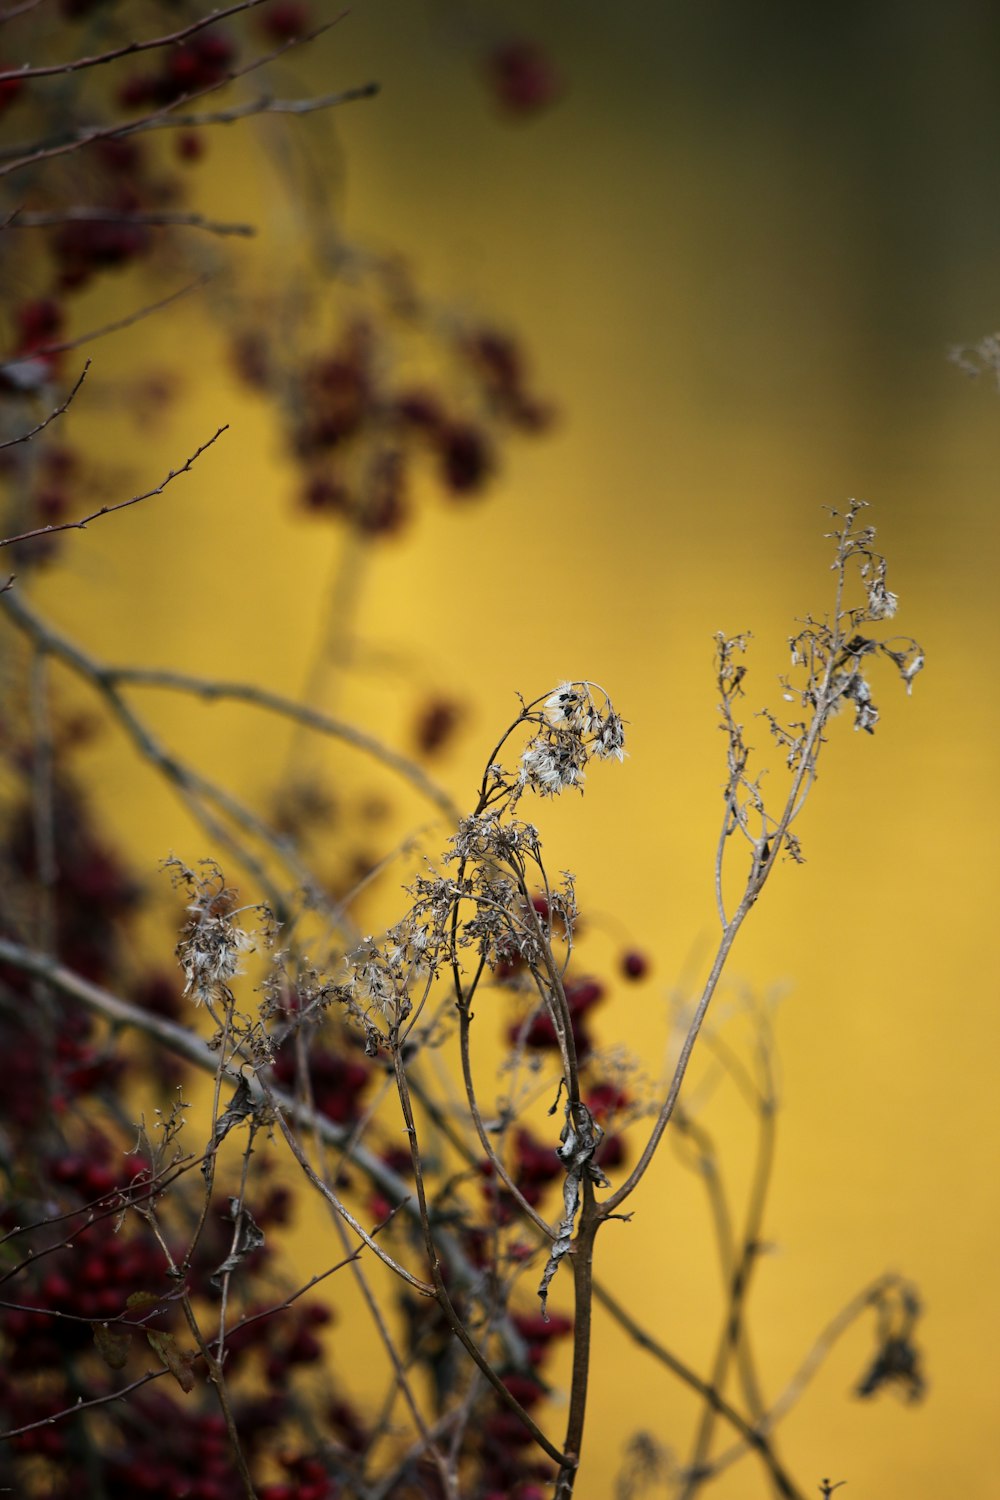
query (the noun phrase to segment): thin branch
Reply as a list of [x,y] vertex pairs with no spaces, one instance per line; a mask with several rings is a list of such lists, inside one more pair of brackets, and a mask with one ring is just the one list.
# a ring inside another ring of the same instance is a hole
[[[32,639],[89,682],[107,703],[111,711],[143,759],[156,768],[175,789],[196,820],[216,840],[257,880],[276,912],[284,911],[286,899],[261,860],[211,813],[204,803],[214,804],[247,838],[258,840],[284,865],[320,910],[330,911],[330,905],[315,875],[299,857],[290,840],[270,827],[265,821],[226,788],[214,782],[162,746],[142,719],[131,709],[102,667],[68,639],[43,622],[18,595],[11,594],[3,602],[16,623]],[[344,916],[338,925],[353,939],[357,937]]]
[[380,85],[373,80],[368,83],[325,95],[296,100],[281,100],[268,93],[259,94],[256,98],[224,110],[196,113],[183,116],[172,116],[168,119],[152,118],[133,127],[132,133],[141,133],[168,128],[193,129],[219,124],[231,124],[253,116],[272,114],[300,116],[360,100],[374,97],[379,93]]
[[74,1240],[96,1224],[111,1218],[118,1219],[125,1208],[140,1209],[144,1203],[151,1201],[196,1165],[200,1165],[201,1158],[184,1157],[175,1160],[166,1167],[130,1188],[124,1187],[105,1194],[93,1204],[60,1214],[53,1214],[50,1218],[10,1230],[0,1243],[6,1243],[38,1229],[86,1216],[85,1223],[67,1230],[67,1238],[54,1241],[38,1249],[32,1250],[16,1263],[7,1265],[0,1275],[0,1285],[4,1285],[26,1269],[60,1250],[73,1248]]
[[[823,1329],[782,1392],[750,1431],[754,1438],[765,1439],[794,1406],[829,1355],[832,1348],[866,1310],[877,1303],[885,1290],[899,1284],[902,1279],[893,1272],[877,1278],[851,1298]],[[704,1479],[712,1479],[743,1456],[751,1439],[748,1433],[744,1435],[748,1441],[735,1444],[721,1453],[705,1471]]]
[[0,13],[0,25],[10,21],[37,8],[42,2],[42,0],[22,0],[22,3]]
[[[0,548],[36,538],[74,529],[84,529],[92,522],[102,517],[125,509],[161,494],[173,480],[190,470],[199,457],[229,429],[227,424],[218,429],[215,434],[200,446],[179,468],[170,471],[156,487],[123,501],[103,506],[80,520],[49,524],[12,537],[0,539]],[[78,389],[83,375],[72,392]],[[56,654],[65,655],[64,651]]]
[[41,432],[53,421],[65,413],[80,389],[89,371],[92,361],[88,357],[83,370],[63,403],[32,429],[18,436],[0,443],[0,451],[24,443],[28,442]]
[[[30,355],[18,356],[0,363],[0,371],[22,364],[26,358],[36,359],[64,353],[100,338],[127,328],[162,310],[181,298],[204,287],[211,279],[210,275],[203,275],[155,302],[145,305],[122,318],[106,324],[70,340],[42,345],[31,350]],[[216,437],[226,428],[222,428]]]
[[[313,1167],[285,1117],[286,1112],[294,1118],[297,1108],[295,1101],[289,1101],[283,1108],[276,1091],[266,1081],[260,1085],[268,1101],[274,1108],[276,1122],[292,1154],[311,1184],[363,1242],[372,1250],[385,1265],[422,1296],[434,1297],[434,1287],[411,1273],[378,1245],[332,1189],[323,1180]],[[308,1122],[313,1129],[317,1117]],[[360,1159],[356,1148],[355,1161]]]
[[[781,1493],[801,1499],[775,1458],[765,1437],[691,1368],[669,1349],[651,1336],[596,1277],[593,1284],[593,1294],[612,1318],[639,1346],[662,1363],[687,1386],[713,1405],[718,1414],[738,1431],[776,1477],[780,1472],[789,1488]],[[454,1128],[441,1108],[412,1074],[408,1080],[410,1089],[452,1146],[470,1165],[478,1165],[478,1159],[466,1141]],[[869,1289],[868,1300],[874,1300],[874,1289]]]
[[393,1061],[398,1093],[411,1153],[421,1226],[434,1284],[433,1293],[454,1334],[504,1403],[515,1415],[546,1454],[563,1468],[569,1463],[574,1468],[576,1463],[553,1444],[507,1388],[502,1379],[478,1346],[453,1305],[440,1271],[440,1260],[431,1224],[424,1184],[422,1163],[406,1073],[399,1047],[393,1047]]
[[7,227],[18,229],[48,228],[69,223],[101,223],[198,228],[217,235],[251,237],[257,233],[256,227],[248,223],[215,221],[195,212],[148,210],[122,211],[97,207],[80,206],[57,211],[30,211],[17,214]]
[[25,1424],[17,1428],[8,1430],[0,1434],[0,1440],[7,1441],[21,1435],[44,1427],[53,1426],[58,1422],[112,1402],[125,1399],[130,1394],[153,1381],[171,1373],[164,1367],[146,1373],[129,1384],[114,1391],[86,1400],[80,1399],[72,1406]]
[[[42,979],[62,993],[78,1000],[115,1026],[125,1026],[142,1032],[198,1068],[214,1075],[220,1063],[217,1053],[191,1030],[172,1021],[147,1012],[69,970],[55,960],[22,945],[0,938],[0,961]],[[364,1146],[355,1142],[351,1159],[389,1198],[402,1202],[410,1197],[410,1185]],[[266,1092],[255,1074],[248,1077],[254,1098],[267,1100],[292,1118],[305,1115],[286,1091],[269,1086]],[[351,1132],[322,1115],[314,1113],[305,1123],[329,1144],[345,1146]],[[452,1266],[462,1284],[474,1284],[477,1273],[457,1257]],[[234,1085],[244,1076],[239,1067],[228,1064],[221,1072]],[[406,1275],[419,1291],[432,1292],[425,1284]],[[407,1203],[404,1207],[416,1216],[415,1209]],[[445,1251],[451,1265],[453,1253]],[[366,1244],[370,1237],[361,1231]]]
[[645,1330],[626,1310],[605,1286],[595,1279],[593,1287],[594,1296],[639,1346],[667,1367],[740,1432],[744,1440],[739,1451],[743,1452],[748,1448],[757,1453],[770,1474],[779,1493],[786,1500],[804,1500],[804,1496],[783,1468],[771,1449],[765,1432],[750,1424],[724,1397]]
[[[166,1366],[149,1372],[126,1386],[87,1400],[80,1399],[73,1405],[17,1428],[0,1433],[0,1441],[7,1441],[22,1434],[72,1418],[85,1411],[123,1399],[134,1391],[171,1373]],[[321,1282],[354,1261],[364,1250],[360,1245],[356,1250],[327,1270],[314,1276],[281,1302],[244,1317],[230,1329],[230,1337],[247,1327],[271,1317],[287,1309]],[[94,1319],[56,1312],[48,1308],[29,1308],[25,1310],[57,1318],[83,1322],[93,1326]],[[123,1323],[128,1327],[143,1327],[142,1321],[108,1319],[102,1321]],[[0,1306],[15,1307],[19,1305],[0,1300]],[[218,1340],[211,1340],[208,1348],[217,1350]],[[195,1358],[202,1358],[202,1352],[197,1350]]]
[[77,150],[105,139],[126,137],[140,130],[154,128],[157,122],[173,123],[178,106],[217,92],[242,77],[278,59],[292,49],[310,43],[339,23],[348,12],[343,13],[308,32],[292,38],[270,52],[259,56],[240,68],[233,69],[213,82],[171,101],[137,120],[106,126],[84,127],[66,139],[61,137],[50,142],[18,145],[8,149],[13,158],[0,167],[0,177]]
[[[760,1256],[760,1237],[774,1159],[776,1117],[772,1100],[763,1099],[759,1113],[759,1128],[756,1157],[739,1254],[731,1268],[728,1289],[728,1305],[724,1322],[719,1334],[710,1380],[715,1390],[723,1389],[730,1362],[742,1347],[745,1336],[744,1320],[752,1274]],[[691,1500],[703,1482],[717,1414],[709,1404],[703,1410],[687,1468],[687,1477],[679,1500]],[[746,1398],[752,1417],[759,1422],[764,1408],[753,1367],[749,1360],[742,1360],[741,1371]]]
[[[350,1267],[393,1369],[397,1388],[402,1392],[420,1439],[420,1452],[430,1452],[438,1470],[447,1500],[459,1500],[457,1489],[444,1457],[427,1427],[404,1362],[377,1297],[359,1258]],[[296,1038],[299,1063],[299,1077],[302,1099],[312,1117],[316,1115],[303,1033],[300,1029]],[[328,1168],[322,1137],[317,1134],[316,1138],[321,1176],[328,1189],[340,1174],[340,1166],[331,1174]],[[339,1213],[333,1213],[334,1227],[346,1252],[350,1243],[346,1224]],[[359,1129],[354,1129],[353,1139],[359,1139]]]
[[764,858],[761,851],[756,852],[741,900],[724,930],[710,970],[683,1043],[668,1092],[646,1145],[628,1178],[603,1204],[604,1214],[612,1213],[632,1193],[646,1171],[674,1111],[690,1058],[705,1016],[740,928],[762,891],[776,865],[791,824],[801,806],[800,792],[811,779],[832,703],[831,689],[838,657],[843,646],[842,607],[852,514],[841,536],[836,562],[837,574],[832,629],[835,634],[835,642],[816,692],[813,715],[802,744],[801,757],[792,778],[783,811],[771,835],[769,857]]
[[818,1336],[797,1370],[760,1422],[762,1430],[770,1430],[782,1419],[801,1397],[805,1389],[827,1357],[833,1346],[868,1307],[876,1304],[884,1291],[900,1284],[901,1279],[896,1273],[888,1273],[877,1278],[855,1295],[828,1323]]
[[133,40],[117,48],[101,53],[60,63],[36,66],[24,65],[20,68],[0,70],[0,83],[12,80],[60,76],[103,65],[121,58],[177,44],[207,27],[261,4],[264,0],[239,0],[226,9],[216,9],[196,21],[169,34],[145,40]]
[[415,762],[386,746],[365,731],[276,693],[250,684],[206,679],[169,670],[121,667],[105,668],[107,678],[114,683],[162,688],[190,693],[206,700],[230,699],[245,702],[294,720],[321,733],[340,739],[360,750],[406,779],[453,822],[459,821],[460,811],[448,793],[434,782]]

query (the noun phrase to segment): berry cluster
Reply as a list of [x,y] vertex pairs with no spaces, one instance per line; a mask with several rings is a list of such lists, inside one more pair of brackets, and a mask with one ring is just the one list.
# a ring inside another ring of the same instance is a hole
[[[499,467],[501,442],[509,432],[540,433],[551,423],[551,409],[529,391],[524,353],[510,336],[485,328],[440,330],[438,316],[411,290],[407,296],[405,319],[388,310],[348,321],[320,352],[293,364],[286,357],[287,334],[277,326],[269,337],[260,325],[237,336],[233,344],[234,367],[248,385],[271,396],[285,415],[289,451],[302,470],[301,506],[311,513],[341,516],[366,536],[397,533],[410,515],[415,467],[427,467],[443,494],[460,501],[481,497]],[[436,384],[397,380],[396,364],[428,349],[445,371]]]

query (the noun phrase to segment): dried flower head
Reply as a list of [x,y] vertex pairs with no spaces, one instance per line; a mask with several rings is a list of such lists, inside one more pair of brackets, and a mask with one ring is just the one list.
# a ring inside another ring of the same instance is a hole
[[518,775],[518,792],[530,788],[544,796],[556,795],[567,788],[584,786],[586,763],[593,757],[624,759],[624,735],[623,724],[604,690],[591,683],[566,681],[542,702],[542,716],[536,718],[529,709],[523,718],[539,724],[539,732],[522,753]]
[[196,1005],[211,1001],[241,970],[242,955],[255,948],[253,937],[240,925],[239,918],[244,908],[237,908],[235,891],[226,886],[222,872],[212,860],[201,861],[202,872],[200,876],[173,857],[163,863],[171,871],[174,884],[184,887],[189,897],[187,908],[189,916],[176,949],[176,955],[185,976],[184,994],[193,994]]

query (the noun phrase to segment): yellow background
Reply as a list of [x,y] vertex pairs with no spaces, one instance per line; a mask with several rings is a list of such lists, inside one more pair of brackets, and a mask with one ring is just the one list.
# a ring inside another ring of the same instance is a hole
[[[899,628],[921,638],[929,663],[910,700],[887,677],[876,694],[884,716],[873,741],[840,722],[801,830],[808,864],[780,869],[740,940],[719,1005],[734,1010],[742,985],[787,988],[778,1023],[783,1102],[776,1173],[752,1315],[766,1390],[776,1393],[825,1319],[878,1271],[898,1268],[922,1288],[930,1395],[919,1409],[849,1395],[874,1348],[867,1324],[847,1338],[781,1432],[780,1450],[807,1492],[825,1475],[850,1481],[850,1497],[988,1497],[997,1486],[997,972],[991,922],[996,840],[997,450],[1000,397],[946,363],[946,346],[992,330],[1000,284],[995,23],[979,8],[890,7],[755,18],[752,10],[556,4],[467,13],[445,6],[361,5],[324,43],[308,82],[327,89],[379,78],[382,96],[338,114],[329,171],[345,231],[406,252],[432,291],[526,330],[539,385],[563,411],[553,436],[516,442],[502,480],[486,501],[455,508],[430,499],[405,537],[376,549],[362,578],[361,635],[399,665],[342,684],[338,707],[401,744],[419,684],[452,690],[475,707],[462,741],[439,772],[461,802],[470,800],[482,759],[516,704],[571,676],[603,682],[630,723],[629,760],[593,771],[585,801],[537,809],[551,868],[574,868],[584,909],[613,915],[656,962],[651,983],[617,989],[597,1021],[602,1045],[623,1042],[659,1069],[674,986],[701,971],[713,934],[712,862],[724,768],[711,673],[712,633],[753,629],[749,706],[775,701],[793,619],[830,598],[824,505],[866,497],[901,600]],[[232,431],[162,498],[72,538],[37,599],[96,653],[301,691],[340,537],[291,510],[292,482],[265,409],[230,383],[207,307],[188,302],[158,324],[99,348],[89,412],[120,373],[182,357],[188,381],[171,417],[140,435],[110,401],[90,429],[119,495],[156,480],[224,420]],[[637,1195],[633,1223],[609,1227],[599,1244],[599,1272],[652,1331],[705,1369],[720,1316],[716,1267],[698,1190],[665,1148]],[[624,1440],[639,1425],[685,1452],[694,1411],[686,1396],[598,1314],[583,1500],[609,1496]],[[149,697],[149,712],[174,744],[195,743],[201,765],[261,794],[282,763],[285,740],[251,715]],[[207,851],[169,797],[110,740],[90,753],[103,804],[144,872],[171,848],[190,858]],[[298,233],[254,131],[214,136],[201,197],[214,214],[261,221],[261,254],[279,259]],[[476,53],[509,24],[547,41],[570,86],[558,107],[531,123],[498,120],[476,73]],[[749,1163],[747,1112],[720,1092],[712,1114],[738,1189]],[[767,1492],[747,1459],[716,1488],[723,1500]],[[372,1335],[346,1323],[330,1342],[346,1369]],[[330,1260],[317,1223],[298,1251],[308,1273]],[[618,950],[598,929],[584,961],[599,965]]]

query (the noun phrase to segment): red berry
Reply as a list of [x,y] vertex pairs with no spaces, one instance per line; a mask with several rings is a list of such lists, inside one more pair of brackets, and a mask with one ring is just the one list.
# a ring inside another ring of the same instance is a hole
[[650,971],[650,961],[647,955],[637,950],[628,950],[621,959],[621,971],[624,977],[633,981],[644,979]]
[[259,24],[262,32],[272,41],[279,44],[303,35],[308,31],[310,24],[310,13],[309,6],[299,0],[277,0],[266,7],[261,15]]

